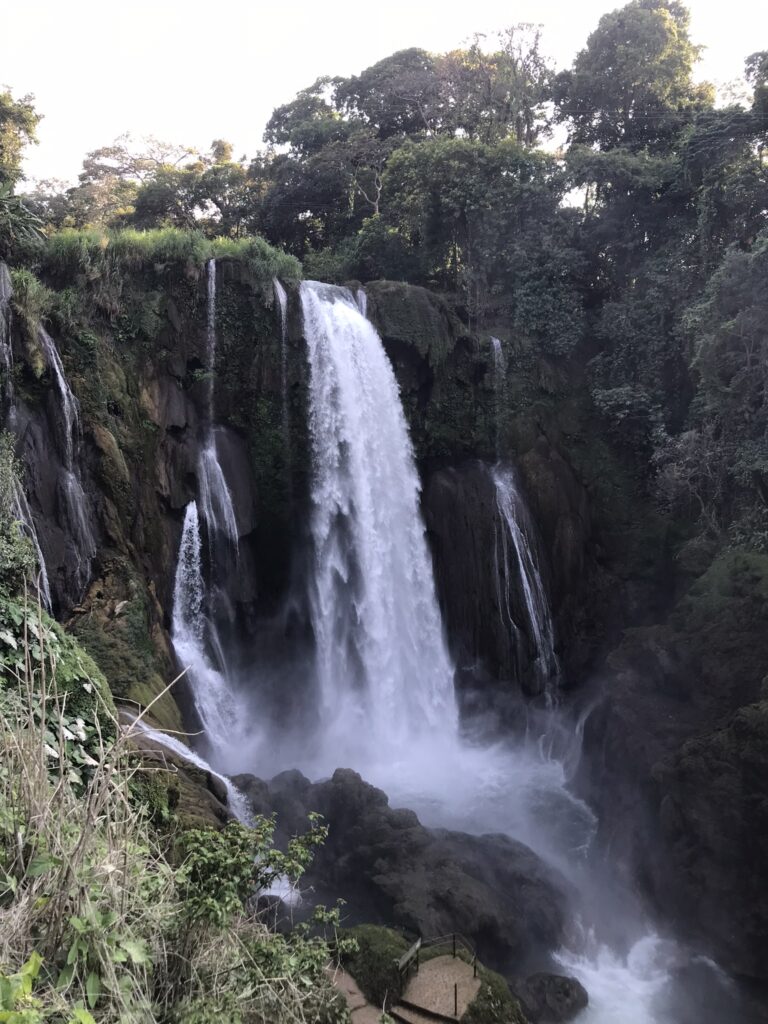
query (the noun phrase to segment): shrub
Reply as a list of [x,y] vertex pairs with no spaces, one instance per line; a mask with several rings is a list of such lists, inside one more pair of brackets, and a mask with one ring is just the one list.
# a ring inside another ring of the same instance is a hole
[[346,931],[345,936],[355,940],[357,948],[344,956],[344,965],[353,977],[368,1000],[376,1006],[386,1007],[389,1003],[396,1002],[400,994],[399,987],[400,983],[399,974],[395,962],[409,949],[409,944],[403,936],[388,928],[372,925],[360,925]]
[[0,435],[0,592],[13,593],[21,589],[34,568],[35,561],[32,544],[23,534],[16,513],[16,500],[19,483],[19,471],[14,452],[14,437],[4,430]]
[[[325,971],[332,959],[325,939],[298,928],[288,935],[274,935],[259,919],[252,906],[253,888],[278,872],[298,876],[325,832],[317,821],[281,855],[271,848],[272,821],[258,820],[253,831],[234,825],[220,832],[200,830],[178,839],[152,828],[132,780],[146,771],[132,750],[130,731],[119,731],[109,698],[101,700],[103,681],[76,643],[40,612],[7,601],[1,606],[0,641],[5,658],[0,689],[0,1018],[19,1024],[199,1024],[213,1020],[244,1024],[347,1024],[349,1017],[343,998],[331,988]],[[71,706],[99,707],[90,722],[72,717]],[[180,865],[165,855],[180,848],[186,857]]]

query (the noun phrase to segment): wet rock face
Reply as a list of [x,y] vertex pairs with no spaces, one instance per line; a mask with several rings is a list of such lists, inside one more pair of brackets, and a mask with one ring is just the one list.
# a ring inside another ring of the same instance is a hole
[[498,970],[509,971],[524,958],[558,946],[564,928],[565,882],[526,846],[500,835],[472,836],[457,832],[424,828],[413,811],[390,808],[387,796],[349,769],[338,769],[329,781],[312,784],[298,772],[285,772],[267,784],[247,777],[237,778],[259,813],[276,812],[281,841],[294,833],[306,830],[306,815],[310,810],[324,814],[330,837],[318,851],[304,882],[313,889],[313,903],[344,898],[346,923],[368,922],[398,926],[427,937],[458,931],[473,942],[482,960]]
[[531,1024],[562,1024],[575,1018],[588,1004],[588,993],[581,983],[575,978],[545,973],[537,973],[516,984],[514,989]]
[[[437,470],[428,476],[423,493],[422,506],[433,558],[436,586],[460,683],[477,686],[478,682],[522,691],[535,681],[531,658],[532,650],[524,634],[516,635],[509,620],[499,565],[502,525],[499,520],[494,482],[487,466],[473,461],[460,466]],[[517,607],[512,609],[516,622],[526,624],[525,610]]]

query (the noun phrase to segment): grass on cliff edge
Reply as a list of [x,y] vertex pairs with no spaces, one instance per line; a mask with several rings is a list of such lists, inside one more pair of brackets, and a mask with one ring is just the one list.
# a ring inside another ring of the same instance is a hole
[[109,230],[94,227],[81,229],[62,229],[49,236],[43,244],[38,258],[43,273],[64,281],[84,280],[90,283],[97,279],[155,268],[170,264],[201,268],[210,258],[228,258],[244,263],[261,282],[269,284],[274,276],[287,281],[297,281],[301,274],[301,266],[295,258],[272,246],[259,236],[234,239],[224,237],[209,239],[200,232],[169,227],[144,231],[132,229]]
[[[327,942],[299,930],[280,936],[266,928],[252,907],[253,892],[279,873],[298,877],[322,832],[316,825],[283,856],[271,848],[272,821],[258,818],[252,829],[239,825],[167,835],[153,829],[143,802],[142,768],[117,725],[105,681],[72,638],[65,637],[40,608],[3,596],[0,647],[0,1019],[10,1024],[230,1024],[343,1024],[349,1019],[343,1000],[330,986],[325,971],[331,960]],[[319,915],[333,927],[333,914]]]

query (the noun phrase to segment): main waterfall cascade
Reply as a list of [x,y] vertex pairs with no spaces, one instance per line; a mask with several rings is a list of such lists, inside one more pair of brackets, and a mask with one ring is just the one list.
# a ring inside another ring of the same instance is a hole
[[452,736],[458,727],[451,664],[445,643],[419,504],[420,485],[392,367],[372,325],[362,316],[353,295],[346,289],[306,282],[300,287],[310,373],[309,416],[313,455],[313,473],[311,529],[314,552],[314,577],[310,582],[310,602],[322,712],[322,727],[336,751],[349,751],[358,740],[389,746],[408,743],[428,730]]

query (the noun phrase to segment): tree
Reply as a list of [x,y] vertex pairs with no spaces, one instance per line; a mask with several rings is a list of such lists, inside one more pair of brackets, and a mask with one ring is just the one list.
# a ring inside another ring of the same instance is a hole
[[273,146],[289,146],[298,156],[307,158],[317,153],[328,144],[346,139],[349,127],[331,101],[335,79],[320,78],[310,87],[300,92],[294,100],[277,108],[273,113],[266,127],[263,140]]
[[493,37],[498,48],[487,53],[482,46],[485,37],[477,35],[469,49],[452,51],[437,60],[445,122],[453,134],[461,134],[490,144],[511,135],[522,144],[533,146],[549,130],[543,106],[550,97],[553,69],[540,50],[541,35],[538,26],[523,23],[509,28]]
[[21,163],[24,150],[27,145],[36,142],[36,129],[42,117],[34,109],[32,96],[28,95],[18,100],[14,100],[10,90],[0,91],[0,185],[14,186],[21,176]]
[[382,141],[394,136],[408,136],[433,133],[440,125],[443,105],[440,93],[440,83],[434,58],[425,51],[417,48],[410,48],[396,53],[378,62],[357,76],[337,81],[335,91],[335,103],[353,119],[358,119],[372,128]]
[[710,85],[693,85],[692,70],[701,50],[689,40],[689,11],[677,0],[633,0],[624,7],[603,16],[584,49],[577,56],[572,69],[556,76],[554,91],[559,120],[569,124],[571,141],[609,149],[620,146],[636,149],[663,150],[694,111],[712,106],[713,91]]

